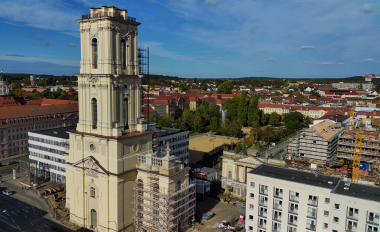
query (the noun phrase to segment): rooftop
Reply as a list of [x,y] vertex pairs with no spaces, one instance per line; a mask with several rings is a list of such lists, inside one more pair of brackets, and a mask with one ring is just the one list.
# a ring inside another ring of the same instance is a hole
[[65,139],[69,139],[69,134],[65,132],[69,131],[76,130],[76,126],[71,126],[69,127],[64,127],[51,129],[45,130],[35,131],[31,133],[34,133],[48,136]]
[[330,141],[336,136],[338,136],[341,131],[342,130],[338,130],[332,129],[332,128],[335,123],[334,121],[327,119],[311,127],[307,128],[307,130],[309,130],[314,133],[318,135],[324,139],[328,141]]
[[319,174],[303,171],[275,166],[263,164],[252,170],[249,173],[262,176],[270,177],[278,179],[283,180],[309,185],[331,189],[334,189],[337,184],[341,178],[336,177],[327,175]]
[[332,193],[339,194],[352,197],[355,197],[368,200],[376,201],[380,201],[380,188],[378,187],[360,184],[349,182],[348,182],[341,180],[337,185],[337,186],[332,192]]

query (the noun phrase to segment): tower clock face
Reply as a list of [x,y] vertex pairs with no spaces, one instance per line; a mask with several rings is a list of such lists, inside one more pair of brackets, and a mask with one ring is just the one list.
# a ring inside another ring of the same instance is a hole
[[89,145],[90,151],[95,152],[96,148],[94,143],[91,142]]

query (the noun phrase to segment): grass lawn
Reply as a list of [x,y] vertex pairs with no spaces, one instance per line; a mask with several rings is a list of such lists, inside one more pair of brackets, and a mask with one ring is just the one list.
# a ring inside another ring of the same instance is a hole
[[189,136],[189,137],[194,136],[199,134],[199,132],[192,132],[194,133],[190,133]]
[[9,165],[1,167],[0,166],[0,171],[3,170],[15,167],[19,165],[19,163],[15,164]]

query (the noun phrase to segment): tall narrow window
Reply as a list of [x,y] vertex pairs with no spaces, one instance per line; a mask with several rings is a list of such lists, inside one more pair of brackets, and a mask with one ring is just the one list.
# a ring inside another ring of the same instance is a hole
[[124,100],[124,129],[128,129],[129,128],[128,125],[128,100],[126,97]]
[[90,189],[90,195],[91,197],[95,197],[95,189],[96,188],[92,187]]
[[92,123],[93,129],[96,129],[97,127],[97,102],[96,98],[93,98],[92,101]]
[[98,39],[94,38],[92,40],[91,46],[92,44],[92,65],[94,69],[97,69],[98,61],[98,47],[97,40]]
[[122,69],[126,69],[126,42],[127,41],[123,40],[121,42],[121,52],[120,50],[122,65]]

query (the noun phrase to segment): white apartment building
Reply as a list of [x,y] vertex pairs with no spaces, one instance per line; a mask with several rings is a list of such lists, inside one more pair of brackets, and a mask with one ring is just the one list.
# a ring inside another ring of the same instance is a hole
[[44,130],[32,132],[28,132],[29,156],[30,159],[37,161],[37,168],[38,176],[50,179],[52,181],[65,184],[66,182],[65,159],[65,150],[69,145],[69,135],[67,131],[75,130],[76,129],[75,125],[70,127],[66,127]]
[[248,172],[247,177],[246,224],[246,230],[252,232],[306,232],[310,231],[325,232],[379,232],[380,197],[380,188],[371,186],[348,182],[345,181],[341,178],[274,166],[264,164]]

